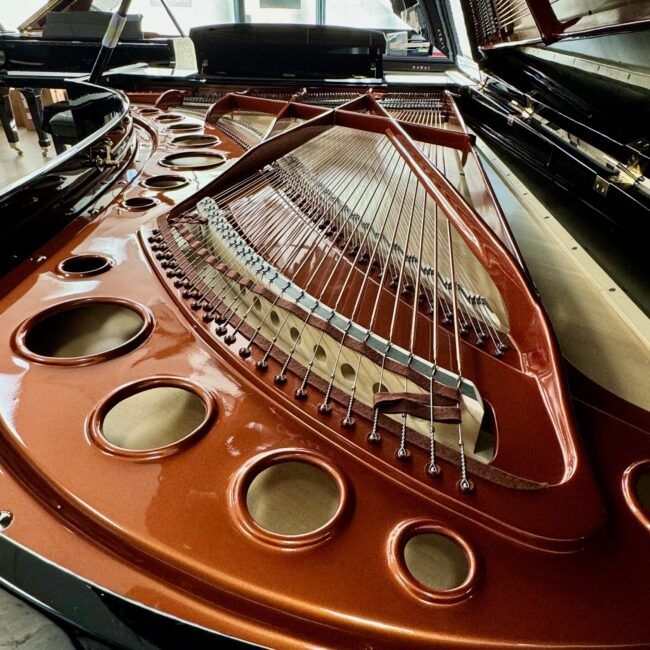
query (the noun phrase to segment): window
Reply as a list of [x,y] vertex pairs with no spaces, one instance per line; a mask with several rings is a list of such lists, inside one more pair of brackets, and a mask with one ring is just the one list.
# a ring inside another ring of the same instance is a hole
[[317,0],[244,0],[245,23],[273,23],[296,24],[318,24],[317,9]]
[[[383,31],[387,38],[387,55],[392,56],[445,56],[435,46],[446,47],[438,17],[432,19],[437,24],[431,25],[423,0],[167,0],[168,5],[183,29],[187,32],[193,27],[237,22],[262,23],[321,24],[375,29]],[[142,28],[146,34],[177,35],[176,28],[159,0],[132,0],[129,13],[142,15]],[[8,3],[10,8],[0,9],[0,23],[4,21],[7,28],[15,28],[16,24],[44,5],[44,0],[21,0],[21,3]],[[92,11],[112,11],[119,5],[119,0],[92,0]],[[428,2],[428,6],[434,6],[435,2]]]
[[354,0],[325,0],[325,24],[377,29],[385,32],[387,37],[387,55],[413,56],[428,55],[433,50],[425,10],[420,4],[419,0]]

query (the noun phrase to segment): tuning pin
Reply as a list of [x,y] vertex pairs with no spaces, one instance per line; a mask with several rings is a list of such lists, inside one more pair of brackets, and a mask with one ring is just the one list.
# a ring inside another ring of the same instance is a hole
[[239,356],[243,358],[249,358],[251,355],[251,350],[250,346],[246,346],[239,349]]
[[306,399],[308,395],[306,390],[302,387],[299,388],[294,392],[296,398],[300,400],[302,400]]
[[342,421],[341,423],[343,427],[350,429],[354,428],[355,424],[355,422],[354,418],[348,415],[346,415],[346,416]]
[[274,377],[274,382],[279,385],[282,385],[286,383],[287,379],[285,374],[284,373],[280,373]]

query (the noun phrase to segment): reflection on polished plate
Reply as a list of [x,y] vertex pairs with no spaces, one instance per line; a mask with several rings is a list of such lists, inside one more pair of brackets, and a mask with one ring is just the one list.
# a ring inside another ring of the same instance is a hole
[[27,349],[33,353],[44,357],[57,358],[74,358],[101,354],[118,348],[132,339],[142,330],[144,323],[142,316],[135,311],[121,304],[114,304],[110,302],[87,302],[68,307],[50,314],[36,321],[27,332],[24,341]]
[[461,586],[467,579],[469,572],[469,565],[466,553],[459,545],[447,536],[436,533],[422,533],[411,537],[404,546],[404,558],[406,566],[413,577],[426,588],[432,591],[447,591]]
[[327,472],[309,463],[294,461],[276,463],[261,471],[251,482],[247,492],[246,501],[247,508],[253,520],[264,530],[281,535],[302,535],[316,530],[330,522],[339,507],[340,495],[336,484]]
[[102,435],[113,446],[128,450],[144,450],[155,449],[172,444],[188,436],[199,427],[206,417],[206,407],[201,398],[189,390],[173,386],[158,386],[152,388],[144,389],[120,401],[109,410],[101,424]]

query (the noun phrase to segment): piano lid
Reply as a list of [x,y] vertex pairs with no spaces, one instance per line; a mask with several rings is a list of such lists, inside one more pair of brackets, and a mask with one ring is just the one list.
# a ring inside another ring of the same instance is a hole
[[228,24],[194,28],[190,30],[190,37],[195,45],[200,73],[210,77],[228,78],[289,80],[362,79],[374,80],[383,78],[382,56],[386,49],[386,38],[383,32],[358,28],[288,24]]
[[489,0],[463,0],[471,15],[478,46],[483,49],[541,41],[547,44],[565,38],[611,33],[622,30],[640,29],[650,24],[650,4],[645,0],[576,0],[503,0],[496,2]]
[[30,16],[18,27],[18,31],[22,33],[39,31],[43,30],[47,14],[56,12],[73,11],[88,11],[93,3],[93,0],[48,0],[44,5]]

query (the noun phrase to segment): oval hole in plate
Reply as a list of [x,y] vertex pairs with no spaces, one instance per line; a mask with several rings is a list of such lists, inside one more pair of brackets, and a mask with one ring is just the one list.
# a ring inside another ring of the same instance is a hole
[[135,393],[120,400],[108,410],[101,423],[101,433],[105,440],[115,447],[125,450],[136,451],[155,450],[178,442],[192,435],[206,419],[207,409],[203,400],[191,390],[175,386],[156,386],[149,388],[144,388]]
[[155,120],[163,123],[181,120],[183,119],[183,115],[172,113],[165,113],[154,118]]
[[173,143],[181,146],[194,147],[204,147],[221,144],[221,140],[217,136],[200,134],[188,134],[175,137],[172,141]]
[[356,374],[356,372],[352,365],[347,363],[343,363],[340,368],[343,378],[349,381],[354,381]]
[[136,211],[141,210],[145,210],[153,207],[159,202],[154,199],[150,197],[131,197],[123,200],[122,205],[128,209]]
[[214,152],[204,152],[181,152],[165,156],[160,162],[161,165],[177,169],[190,170],[199,170],[212,168],[226,163],[226,158],[222,153]]
[[68,277],[84,277],[96,275],[106,272],[111,268],[112,264],[111,260],[103,255],[95,254],[85,254],[81,255],[74,255],[63,260],[58,267],[59,272]]
[[450,591],[459,587],[467,580],[470,570],[470,564],[464,549],[449,537],[438,533],[427,532],[414,535],[404,545],[404,560],[407,568],[412,577],[426,589],[436,592]]
[[186,122],[182,122],[184,123],[172,124],[167,127],[169,131],[174,132],[181,132],[197,130],[202,129],[204,125]]
[[162,191],[176,189],[187,185],[189,181],[181,176],[169,174],[167,175],[163,175],[153,176],[143,181],[142,183],[145,187],[156,190]]
[[133,343],[142,336],[147,325],[142,315],[133,309],[117,302],[103,301],[87,301],[72,305],[37,316],[31,325],[28,325],[23,337],[23,344],[26,350],[37,356],[55,359],[72,359],[95,356],[118,350],[129,343]]
[[316,345],[315,347],[314,345],[314,356],[317,361],[321,362],[325,362],[327,358],[327,354],[324,348],[320,345]]
[[340,505],[341,496],[334,480],[326,471],[310,463],[301,461],[283,461],[270,466],[258,473],[250,483],[246,495],[246,507],[253,521],[264,530],[279,535],[291,536],[307,534],[323,527],[333,519]]

